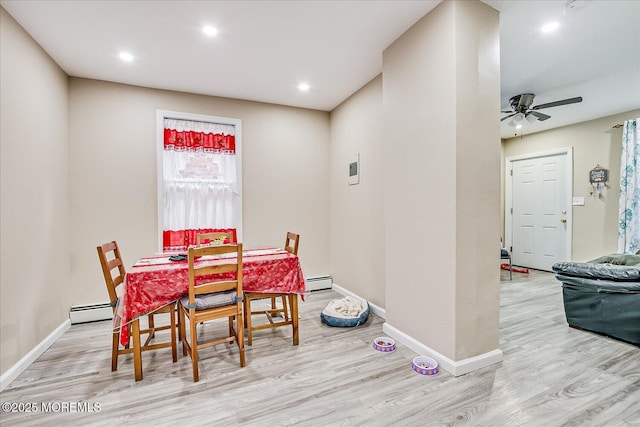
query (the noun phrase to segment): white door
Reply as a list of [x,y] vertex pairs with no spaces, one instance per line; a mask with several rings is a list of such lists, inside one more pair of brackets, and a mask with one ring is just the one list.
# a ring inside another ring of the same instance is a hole
[[561,153],[512,161],[512,261],[514,265],[549,271],[554,263],[570,260],[570,230],[571,188],[567,181],[567,169],[570,165],[567,160],[567,153]]

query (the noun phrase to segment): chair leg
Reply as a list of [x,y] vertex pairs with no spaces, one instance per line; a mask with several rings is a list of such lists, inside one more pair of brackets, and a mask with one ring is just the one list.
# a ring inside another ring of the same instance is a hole
[[299,345],[299,329],[298,322],[299,324],[298,306],[298,294],[290,294],[288,295],[291,308],[292,323],[293,341],[293,345]]
[[177,362],[177,353],[176,330],[175,307],[174,304],[169,311],[170,318],[171,332],[171,341],[172,355],[173,363]]
[[510,276],[510,280],[512,280],[512,261],[510,256],[509,260]]
[[196,328],[196,322],[192,318],[192,313],[190,313],[190,317],[189,322],[190,320],[191,342],[191,349],[192,366],[194,382],[199,382],[198,361],[197,335]]
[[111,370],[116,372],[117,368],[118,353],[119,347],[119,330],[118,332],[114,332],[112,335],[112,359]]
[[283,306],[284,313],[284,317],[285,321],[288,321],[289,319],[288,305],[286,300],[287,300],[286,296],[282,294],[281,298]]
[[277,306],[276,297],[270,297],[271,305],[271,310],[270,315],[276,316],[278,314],[272,311],[277,310]]
[[153,314],[149,314],[148,317],[148,328],[150,332],[149,333],[149,338],[154,338],[155,336],[155,327],[154,316]]
[[236,316],[236,324],[237,328],[236,337],[236,342],[238,346],[240,355],[240,367],[246,367],[245,351],[244,344],[243,327],[243,323],[242,314],[238,315],[240,316]]
[[245,295],[244,302],[244,321],[246,325],[247,333],[247,345],[252,346],[252,328],[251,323],[252,319],[251,312],[251,299]]
[[180,309],[180,302],[178,301],[176,305],[177,326],[178,332],[178,340],[182,342],[183,337],[181,325],[182,324],[181,320]]
[[182,337],[182,342],[183,356],[187,355],[186,333],[186,318],[184,310],[184,309],[180,304],[179,308],[180,326],[180,333]]
[[134,372],[135,380],[139,381],[143,379],[142,366],[142,361],[141,357],[142,349],[140,334],[139,318],[137,318],[132,321],[131,326],[131,333],[133,340],[133,348],[134,368]]

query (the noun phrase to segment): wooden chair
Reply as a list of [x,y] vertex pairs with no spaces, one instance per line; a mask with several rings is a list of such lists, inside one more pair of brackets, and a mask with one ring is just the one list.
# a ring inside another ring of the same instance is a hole
[[[178,302],[183,350],[183,355],[191,355],[194,382],[199,381],[198,362],[198,351],[204,348],[224,343],[236,342],[239,349],[241,368],[246,365],[245,357],[242,303],[242,243],[232,245],[221,245],[190,248],[188,252],[189,286],[189,293],[182,297]],[[228,336],[210,341],[198,343],[196,327],[198,323],[227,317],[229,330]],[[200,256],[234,254],[234,258],[222,258],[214,265],[205,262],[200,265],[195,265],[194,260]],[[187,340],[186,324],[189,324],[189,335]],[[237,324],[234,329],[234,318]]]
[[[200,233],[196,235],[196,246],[198,247],[215,245],[224,244],[233,244],[237,243],[233,233],[223,232],[209,232],[207,233]],[[182,341],[182,332],[179,326],[179,340]],[[178,317],[178,327],[180,324],[180,317]]]
[[[297,298],[296,294],[276,294],[268,293],[246,292],[244,295],[244,301],[245,321],[247,328],[247,344],[252,346],[252,339],[253,331],[278,327],[289,325],[294,326],[293,319],[289,316],[289,307],[293,307],[292,298]],[[287,232],[284,248],[287,252],[297,255],[299,245],[300,235],[292,232]],[[251,302],[254,300],[270,298],[271,302],[271,308],[262,310],[251,310]],[[252,315],[266,315],[267,319],[269,323],[257,325],[252,325]],[[277,307],[276,298],[280,298],[282,302],[282,307]],[[274,320],[274,318],[283,315],[283,320]],[[297,345],[296,336],[294,331],[294,345]],[[291,316],[295,314],[291,312]]]
[[[112,339],[112,371],[116,371],[118,358],[120,355],[133,353],[133,349],[129,343],[120,349],[120,320],[116,308],[117,308],[119,287],[123,284],[126,272],[117,242],[113,241],[97,247],[97,250],[112,308],[117,328],[113,330]],[[147,338],[141,348],[142,351],[171,347],[173,362],[177,362],[176,329],[175,316],[174,312],[175,304],[170,304],[159,309],[148,315],[148,328],[139,331],[141,335],[147,334]],[[170,330],[171,338],[170,342],[165,342],[150,344],[151,339],[155,337],[155,332],[162,330]],[[154,314],[165,313],[169,314],[170,324],[158,327],[155,324]],[[130,337],[131,342],[131,329],[129,325]]]
[[197,234],[196,239],[196,246],[200,247],[204,245],[221,244],[233,244],[237,243],[235,240],[233,233],[221,232],[210,232],[208,233],[203,233]]

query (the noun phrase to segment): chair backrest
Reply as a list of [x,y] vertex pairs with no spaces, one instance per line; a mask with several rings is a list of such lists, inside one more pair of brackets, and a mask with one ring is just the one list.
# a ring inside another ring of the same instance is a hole
[[118,298],[117,289],[124,281],[125,275],[126,273],[119,248],[115,240],[97,247],[98,254],[104,277],[111,303],[114,309]]
[[[237,244],[230,244],[189,248],[188,255],[189,289],[189,304],[194,305],[196,295],[235,290],[237,297],[242,298],[242,243]],[[205,256],[216,256],[228,254],[229,255],[217,258],[214,263],[203,260],[196,266],[196,259]],[[206,275],[206,279],[201,277]]]
[[289,232],[287,232],[284,248],[287,252],[297,255],[299,243],[300,235],[295,233]]
[[208,233],[203,233],[197,234],[196,239],[196,246],[199,247],[206,244],[234,244],[236,243],[234,234],[226,232],[210,232]]

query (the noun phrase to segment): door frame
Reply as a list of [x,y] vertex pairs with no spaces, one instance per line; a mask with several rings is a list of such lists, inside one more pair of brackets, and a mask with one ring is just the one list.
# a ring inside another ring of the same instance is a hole
[[515,161],[558,155],[565,155],[565,187],[568,195],[571,199],[567,203],[568,207],[566,217],[567,221],[566,223],[567,231],[565,239],[565,253],[569,262],[572,258],[572,240],[573,208],[572,200],[573,194],[573,147],[563,147],[559,148],[543,151],[511,156],[505,158],[505,209],[504,213],[505,223],[505,246],[512,253],[513,223],[512,215],[513,201],[512,195],[513,183],[513,174],[512,176],[513,167],[512,163]]

